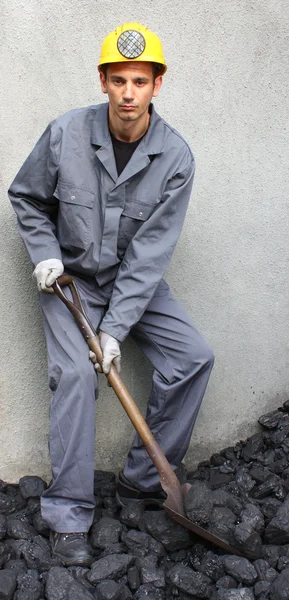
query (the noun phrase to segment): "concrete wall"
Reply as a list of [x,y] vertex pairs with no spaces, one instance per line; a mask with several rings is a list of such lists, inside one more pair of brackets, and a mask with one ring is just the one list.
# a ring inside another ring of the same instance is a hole
[[[99,88],[96,65],[102,38],[117,25],[129,20],[141,21],[162,37],[168,69],[161,95],[155,102],[157,110],[186,137],[196,156],[197,170],[193,195],[184,230],[167,275],[169,283],[215,351],[216,364],[198,420],[187,460],[188,464],[253,433],[258,415],[280,405],[287,396],[288,384],[289,299],[288,294],[289,258],[288,228],[288,4],[286,0],[251,1],[247,0],[211,0],[183,2],[176,0],[113,1],[103,0],[3,0],[1,14],[1,84],[0,88],[1,218],[0,254],[1,268],[1,393],[0,478],[12,481],[25,474],[34,473],[49,478],[48,437],[49,394],[47,389],[46,352],[35,286],[31,279],[32,269],[17,231],[15,218],[6,196],[7,187],[49,120],[71,108],[104,101]],[[97,410],[96,468],[119,469],[133,435],[132,428],[112,392],[103,383]],[[150,385],[150,367],[128,341],[124,346],[124,378],[140,406],[145,407]]]

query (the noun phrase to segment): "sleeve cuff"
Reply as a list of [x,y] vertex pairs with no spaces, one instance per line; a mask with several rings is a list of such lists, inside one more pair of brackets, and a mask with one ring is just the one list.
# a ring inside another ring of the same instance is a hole
[[99,328],[102,331],[108,334],[114,338],[120,343],[122,343],[126,338],[129,333],[121,326],[117,326],[109,325],[107,326],[104,321],[100,323]]

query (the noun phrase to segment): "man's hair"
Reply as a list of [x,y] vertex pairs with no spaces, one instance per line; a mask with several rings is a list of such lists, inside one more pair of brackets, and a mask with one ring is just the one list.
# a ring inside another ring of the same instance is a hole
[[[155,79],[160,75],[162,75],[164,68],[164,66],[160,63],[152,62],[153,81],[155,82]],[[99,69],[104,75],[106,80],[107,76],[107,71],[110,63],[106,63],[101,65],[100,65]]]

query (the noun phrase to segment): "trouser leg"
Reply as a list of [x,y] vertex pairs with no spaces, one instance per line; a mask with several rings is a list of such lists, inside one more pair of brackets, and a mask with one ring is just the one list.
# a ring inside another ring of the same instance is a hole
[[[87,531],[92,523],[95,501],[93,489],[95,438],[95,401],[97,393],[97,377],[93,365],[89,359],[89,349],[73,317],[67,308],[56,295],[40,294],[40,300],[47,343],[49,382],[52,393],[50,412],[50,452],[52,471],[52,484],[43,494],[41,500],[42,517],[55,532],[76,532]],[[83,301],[84,308],[93,325],[97,327],[103,315],[103,299],[98,297],[96,286],[75,278]],[[65,287],[65,292],[69,297],[69,290]]]
[[[131,335],[155,367],[150,398],[147,409],[146,420],[154,436],[160,445],[173,469],[180,464],[188,448],[193,428],[206,388],[214,360],[212,350],[195,328],[186,312],[173,297],[167,284],[162,281],[141,320],[131,331]],[[143,490],[150,491],[159,489],[159,476],[138,435],[137,434],[126,461],[124,469],[124,475]]]

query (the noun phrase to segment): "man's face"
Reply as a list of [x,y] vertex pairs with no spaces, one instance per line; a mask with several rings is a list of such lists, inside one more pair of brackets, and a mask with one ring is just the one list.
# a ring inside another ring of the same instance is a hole
[[100,78],[102,91],[108,95],[110,106],[110,116],[113,118],[117,117],[123,121],[137,121],[147,110],[153,96],[157,96],[159,92],[162,82],[162,77],[160,76],[153,80],[152,64],[149,62],[126,62],[122,63],[112,63],[108,67],[106,76],[100,71]]

